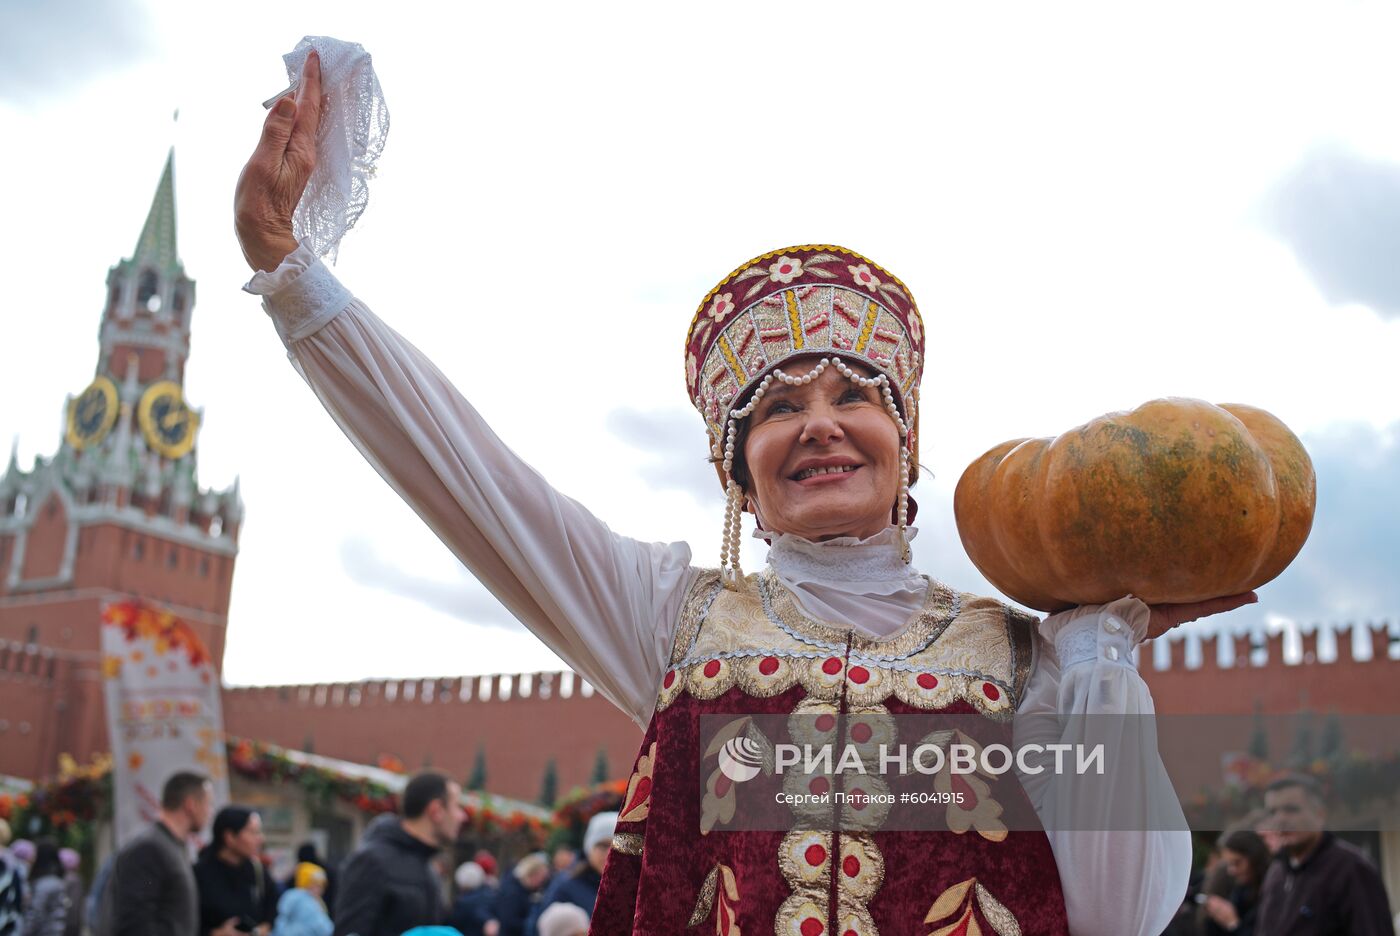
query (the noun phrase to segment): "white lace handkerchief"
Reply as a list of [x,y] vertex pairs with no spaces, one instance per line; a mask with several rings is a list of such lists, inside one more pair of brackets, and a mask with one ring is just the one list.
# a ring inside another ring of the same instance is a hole
[[373,176],[389,130],[389,112],[369,54],[358,44],[321,36],[307,36],[283,59],[294,88],[306,59],[313,47],[320,56],[323,94],[323,107],[317,142],[317,164],[292,218],[295,237],[310,245],[315,254],[335,262],[340,241],[360,217],[368,202],[368,180]]

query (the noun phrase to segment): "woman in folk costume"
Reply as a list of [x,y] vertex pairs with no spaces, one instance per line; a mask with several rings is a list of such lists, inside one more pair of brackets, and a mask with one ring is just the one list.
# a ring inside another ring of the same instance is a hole
[[[1131,598],[1036,619],[990,599],[960,593],[920,574],[910,565],[910,488],[917,477],[919,384],[925,358],[923,325],[911,294],[893,274],[851,250],[827,245],[795,247],[763,255],[738,268],[703,299],[687,334],[683,366],[689,394],[703,417],[728,504],[719,570],[698,568],[685,543],[642,543],[617,535],[519,460],[424,355],[387,326],[333,277],[310,246],[293,238],[291,218],[316,159],[314,140],[323,105],[317,56],[310,55],[297,94],[274,107],[240,182],[236,205],[240,242],[255,273],[247,289],[262,296],[293,363],[363,454],[482,582],[552,650],[645,729],[591,921],[594,934],[777,933],[783,936],[1015,933],[1154,936],[1169,922],[1185,891],[1191,856],[1187,832],[1011,831],[973,801],[949,813],[945,831],[727,832],[734,788],[712,773],[703,796],[699,779],[715,765],[700,748],[699,716],[769,713],[964,713],[1004,722],[1014,713],[1151,714],[1151,698],[1131,659],[1134,646],[1182,621],[1241,604],[1248,596],[1203,605],[1150,608]],[[1116,804],[1129,814],[1165,797],[1180,812],[1154,748],[1141,752],[1140,781]],[[1037,810],[1097,808],[1049,774],[1027,779],[1024,792]],[[770,544],[765,570],[745,577],[739,568],[741,518],[753,512]],[[1052,740],[1083,741],[1083,722]]]

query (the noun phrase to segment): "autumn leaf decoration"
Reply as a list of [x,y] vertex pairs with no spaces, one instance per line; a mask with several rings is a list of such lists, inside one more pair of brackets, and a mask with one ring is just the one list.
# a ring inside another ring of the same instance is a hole
[[623,806],[619,816],[619,821],[640,821],[647,818],[649,813],[650,795],[653,781],[652,777],[657,748],[657,743],[653,742],[644,756],[640,757],[628,785],[623,801]]
[[[1008,828],[1002,820],[1003,807],[991,796],[990,775],[984,774],[981,767],[969,774],[954,773],[947,762],[934,779],[935,792],[946,798],[956,795],[957,799],[947,799],[946,816],[950,831],[961,835],[974,828],[980,836],[992,842],[1002,842],[1007,838]],[[976,764],[982,764],[982,747],[975,739],[956,730],[931,733],[920,743],[937,745],[946,749],[951,742],[970,745],[974,750]]]
[[735,906],[740,898],[733,869],[719,863],[709,873],[701,887],[696,905],[688,922],[687,927],[700,926],[713,917],[714,926],[712,932],[717,936],[741,936],[735,913]]
[[[707,778],[701,808],[700,827],[702,835],[707,834],[716,826],[728,823],[734,816],[736,805],[736,785],[717,765]],[[751,716],[743,716],[728,723],[716,733],[705,751],[702,759],[717,758],[726,743],[741,734],[752,740],[763,752],[763,773],[770,774],[773,769],[773,745],[754,723]]]
[[932,905],[924,920],[926,924],[942,925],[929,936],[983,936],[984,930],[974,912],[974,908],[980,912],[991,932],[997,936],[1021,936],[1021,930],[1012,913],[1002,904],[974,877],[954,885],[943,892]]

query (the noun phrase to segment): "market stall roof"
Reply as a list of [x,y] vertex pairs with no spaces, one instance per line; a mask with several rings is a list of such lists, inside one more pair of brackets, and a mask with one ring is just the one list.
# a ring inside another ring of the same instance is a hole
[[[279,753],[293,763],[326,771],[353,780],[363,780],[377,784],[396,794],[402,793],[411,777],[407,774],[376,767],[267,744],[259,744],[263,749]],[[492,794],[464,790],[461,795],[460,804],[476,810],[487,808],[506,813],[517,812],[543,823],[551,822],[552,812],[535,804]],[[235,739],[230,738],[230,743],[236,743]]]
[[34,785],[31,781],[21,778],[5,774],[0,774],[0,794],[20,795],[32,792]]

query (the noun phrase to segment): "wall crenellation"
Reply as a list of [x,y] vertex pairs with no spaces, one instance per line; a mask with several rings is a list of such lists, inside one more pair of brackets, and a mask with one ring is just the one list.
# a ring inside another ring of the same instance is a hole
[[1315,623],[1308,625],[1292,625],[1270,632],[1256,631],[1244,633],[1221,632],[1213,633],[1175,632],[1144,646],[1143,655],[1151,663],[1142,667],[1159,672],[1210,669],[1262,668],[1278,666],[1329,665],[1337,663],[1400,663],[1400,622],[1384,620],[1379,622]]
[[[310,708],[394,705],[441,705],[539,700],[564,700],[595,695],[593,687],[572,671],[505,673],[455,677],[400,679],[387,678],[348,682],[226,688],[224,696],[226,706],[260,708],[293,705]],[[1320,623],[1299,629],[1294,642],[1286,632],[1243,634],[1224,633],[1210,634],[1177,633],[1146,645],[1153,671],[1252,668],[1357,662],[1400,662],[1400,629],[1387,620],[1378,623],[1325,625]]]
[[355,682],[225,688],[223,697],[226,710],[269,708],[288,705],[310,708],[374,706],[388,705],[407,706],[483,704],[530,700],[552,700],[565,701],[576,698],[591,698],[596,690],[573,671],[557,671],[408,679],[371,679]]

